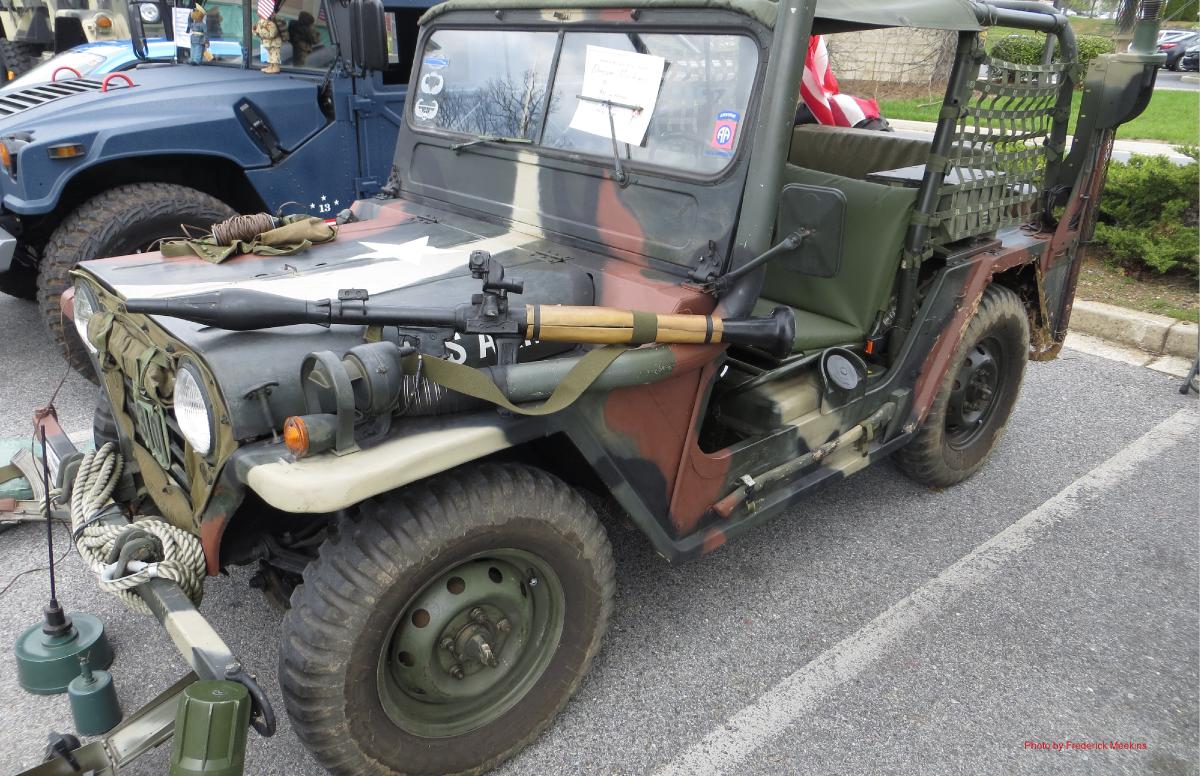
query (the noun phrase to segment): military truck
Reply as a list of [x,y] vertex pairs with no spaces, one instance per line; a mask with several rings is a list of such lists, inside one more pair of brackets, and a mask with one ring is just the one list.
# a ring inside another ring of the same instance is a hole
[[[888,457],[917,482],[943,489],[972,475],[1002,439],[1029,360],[1053,360],[1065,337],[1082,251],[1095,218],[1115,129],[1145,108],[1155,82],[1157,2],[1145,2],[1133,51],[1099,57],[1083,78],[1069,21],[1045,4],[1020,0],[659,0],[639,6],[605,0],[451,0],[426,12],[395,156],[394,186],[357,205],[335,241],[285,258],[249,254],[220,263],[145,255],[84,262],[76,272],[72,314],[108,397],[97,418],[98,454],[85,460],[73,488],[114,497],[132,526],[165,524],[199,543],[208,575],[235,564],[260,564],[256,584],[287,600],[278,673],[293,731],[325,767],[337,774],[479,773],[512,756],[548,726],[587,673],[613,612],[614,559],[588,490],[609,498],[667,562],[699,557],[798,503],[815,487],[847,478]],[[809,35],[892,27],[943,29],[958,43],[934,138],[792,124]],[[212,677],[212,632],[178,595],[170,603],[139,587],[198,675]],[[988,57],[980,33],[994,24],[1054,35],[1063,60],[1034,68]],[[378,15],[362,2],[355,36],[363,59],[382,57]],[[124,462],[125,475],[96,488],[100,459]],[[1071,98],[1082,81],[1082,109],[1068,150]],[[93,513],[73,508],[77,527]]]
[[[418,19],[430,0],[385,0],[387,55],[372,71],[349,68],[348,6],[326,0],[274,0],[274,15],[291,25],[307,13],[321,42],[302,58],[287,41],[282,48],[283,73],[263,74],[261,43],[250,31],[260,5],[250,0],[209,3],[208,29],[217,54],[236,45],[242,53],[234,62],[223,56],[201,66],[184,65],[189,50],[176,47],[168,60],[151,59],[146,37],[172,37],[173,26],[161,24],[191,1],[129,3],[129,18],[105,10],[145,64],[108,78],[85,78],[63,69],[52,84],[36,84],[0,98],[0,290],[22,298],[37,299],[49,334],[79,371],[93,377],[83,344],[62,323],[58,298],[69,285],[68,271],[80,260],[147,250],[156,241],[236,214],[266,210],[334,217],[354,199],[372,195],[386,183],[411,64]],[[56,21],[60,30],[67,20],[61,7]]]

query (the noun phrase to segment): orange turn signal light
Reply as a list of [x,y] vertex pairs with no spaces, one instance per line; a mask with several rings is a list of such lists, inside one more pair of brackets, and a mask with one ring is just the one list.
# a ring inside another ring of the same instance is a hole
[[67,143],[50,146],[46,149],[51,159],[69,159],[79,157],[85,155],[85,149],[83,145],[79,143]]
[[14,170],[14,161],[8,146],[2,141],[0,141],[0,165],[2,165],[6,171],[12,174]]
[[309,451],[309,435],[307,426],[302,417],[293,416],[286,419],[283,428],[283,442],[290,452],[298,458],[304,457]]
[[111,18],[105,15],[98,15],[95,19],[95,23],[98,28],[107,30],[112,28],[113,22]]

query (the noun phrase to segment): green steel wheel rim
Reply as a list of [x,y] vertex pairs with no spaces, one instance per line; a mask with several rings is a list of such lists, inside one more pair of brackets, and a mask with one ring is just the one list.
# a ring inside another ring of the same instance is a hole
[[478,555],[454,564],[439,573],[409,600],[392,626],[379,657],[377,683],[381,705],[394,724],[414,736],[440,738],[465,734],[494,721],[514,707],[537,682],[555,655],[562,636],[565,602],[562,583],[547,562],[526,550],[502,549]]

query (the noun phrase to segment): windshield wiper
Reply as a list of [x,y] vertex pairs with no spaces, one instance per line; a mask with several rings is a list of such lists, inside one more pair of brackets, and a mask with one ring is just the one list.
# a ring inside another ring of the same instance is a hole
[[466,148],[485,143],[529,144],[532,144],[532,139],[524,138],[484,135],[467,141],[456,143],[450,146],[451,151],[458,152]]
[[618,142],[616,136],[613,112],[614,107],[624,108],[632,111],[636,114],[643,110],[642,106],[622,103],[586,96],[581,94],[576,97],[581,100],[604,105],[607,109],[613,153],[614,167],[614,179],[620,184],[626,184],[627,176],[623,168],[620,156]]

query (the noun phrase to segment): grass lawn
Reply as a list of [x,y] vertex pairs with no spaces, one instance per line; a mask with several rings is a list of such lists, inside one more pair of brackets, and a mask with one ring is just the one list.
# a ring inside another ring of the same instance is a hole
[[[1135,120],[1122,126],[1118,132],[1118,138],[1133,140],[1155,140],[1177,145],[1200,146],[1200,93],[1170,90],[1157,90],[1145,112]],[[932,105],[927,97],[904,99],[880,99],[880,107],[887,118],[935,122],[941,106],[940,100]],[[1073,117],[1077,115],[1082,93],[1078,92],[1074,95]],[[1074,132],[1074,117],[1069,131]]]

